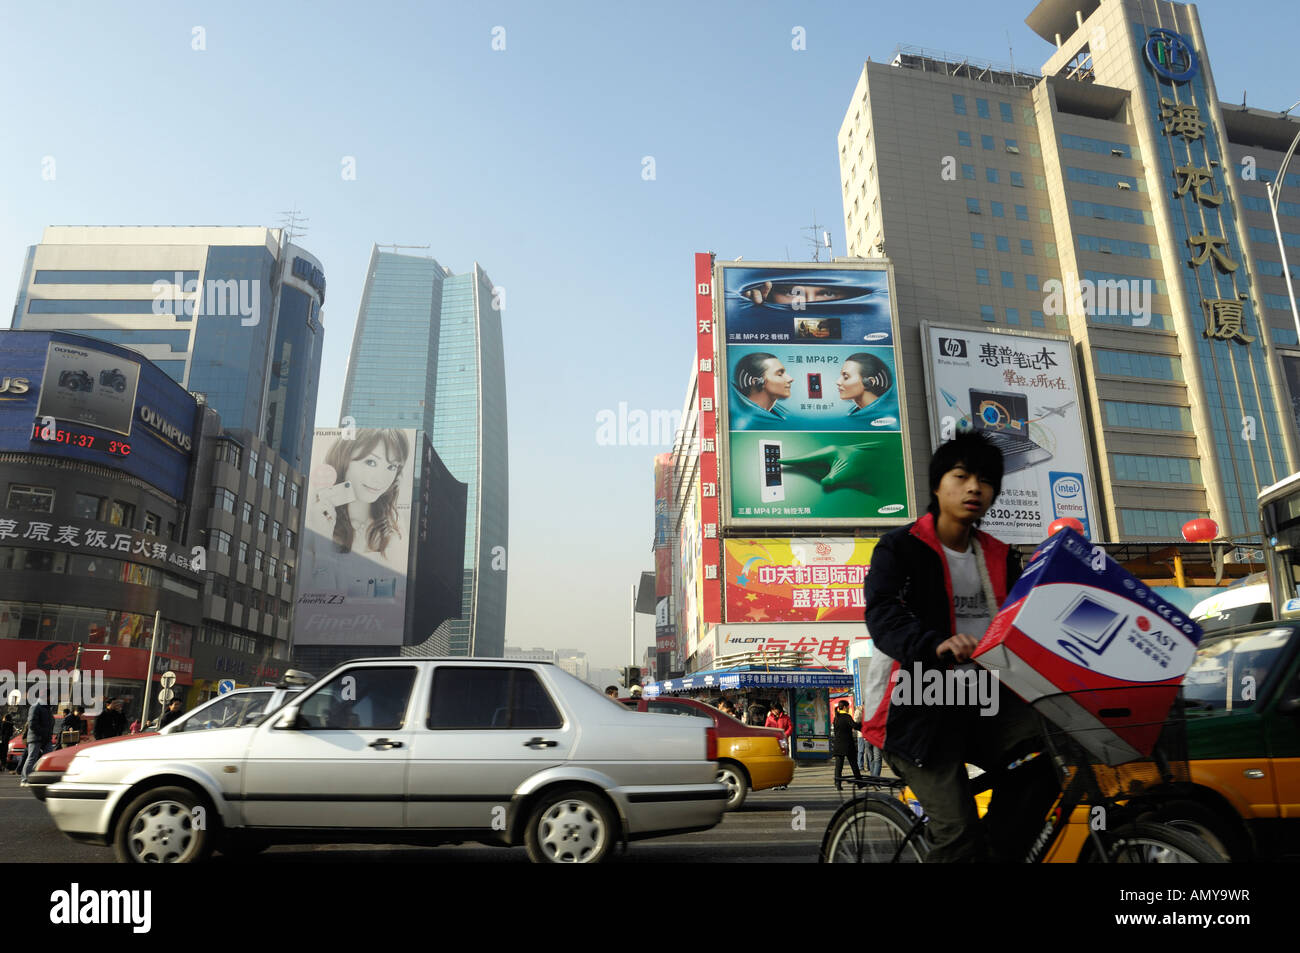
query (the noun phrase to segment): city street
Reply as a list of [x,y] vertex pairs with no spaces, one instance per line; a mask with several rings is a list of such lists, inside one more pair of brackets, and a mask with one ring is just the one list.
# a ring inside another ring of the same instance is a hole
[[[740,811],[727,814],[722,824],[710,831],[633,842],[626,853],[617,852],[610,857],[610,863],[690,862],[695,863],[816,863],[821,836],[841,797],[833,787],[833,769],[828,763],[798,767],[792,785],[786,790],[751,792]],[[0,861],[17,862],[113,863],[111,849],[77,844],[58,832],[44,806],[19,785],[17,775],[5,774],[0,777],[0,800],[6,823],[0,826]],[[300,845],[273,847],[257,858],[253,864],[374,862],[387,860],[441,863],[528,863],[522,847],[508,850],[475,845],[437,847]],[[223,857],[215,855],[212,863],[230,863]]]

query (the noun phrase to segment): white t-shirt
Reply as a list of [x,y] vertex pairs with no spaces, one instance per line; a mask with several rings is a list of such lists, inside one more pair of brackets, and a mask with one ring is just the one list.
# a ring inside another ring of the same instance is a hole
[[965,634],[978,639],[982,638],[990,624],[996,607],[990,606],[982,584],[979,568],[976,561],[977,557],[973,547],[963,554],[950,549],[945,545],[943,547],[952,581],[956,622],[956,633]]

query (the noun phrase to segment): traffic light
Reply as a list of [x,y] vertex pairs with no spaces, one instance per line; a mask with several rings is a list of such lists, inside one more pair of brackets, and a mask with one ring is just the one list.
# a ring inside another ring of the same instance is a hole
[[630,689],[634,685],[639,684],[641,679],[641,669],[638,667],[630,667],[624,668],[625,682],[625,686]]

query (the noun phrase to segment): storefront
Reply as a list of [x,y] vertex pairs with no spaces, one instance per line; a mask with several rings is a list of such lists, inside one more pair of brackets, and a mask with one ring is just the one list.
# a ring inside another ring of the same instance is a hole
[[711,701],[726,697],[742,712],[755,704],[765,708],[778,701],[791,718],[793,724],[792,755],[797,761],[823,761],[830,758],[830,693],[840,694],[852,688],[852,676],[842,672],[829,672],[824,669],[772,668],[760,665],[741,665],[725,669],[692,673],[686,677],[649,683],[643,688],[646,696],[669,695],[687,695]]

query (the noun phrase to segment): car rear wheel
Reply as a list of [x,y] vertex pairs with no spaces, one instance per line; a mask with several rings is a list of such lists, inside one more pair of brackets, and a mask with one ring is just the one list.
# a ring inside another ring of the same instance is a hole
[[193,792],[183,787],[167,786],[146,791],[131,802],[118,818],[113,844],[117,860],[124,863],[192,863],[206,860],[212,850],[212,838],[206,824],[197,818],[195,808],[203,807],[203,801]]
[[726,803],[726,811],[738,810],[743,804],[749,790],[749,781],[746,773],[743,768],[733,762],[721,762],[718,768],[717,781],[726,785],[728,790],[728,797]]
[[534,809],[528,822],[525,841],[530,860],[536,863],[594,863],[602,861],[608,854],[616,836],[616,821],[612,811],[604,797],[590,790],[575,787],[544,796]]

